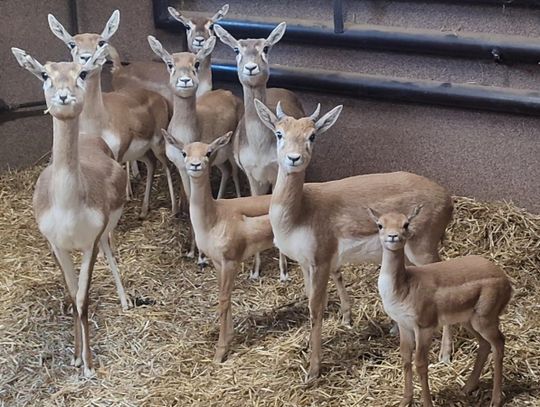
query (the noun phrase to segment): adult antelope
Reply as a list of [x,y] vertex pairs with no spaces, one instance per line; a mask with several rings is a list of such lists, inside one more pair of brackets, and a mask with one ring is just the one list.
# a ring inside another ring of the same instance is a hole
[[[190,178],[191,187],[190,202],[190,217],[198,247],[213,261],[218,275],[220,330],[215,360],[221,362],[225,359],[234,334],[232,319],[231,297],[235,279],[243,261],[256,253],[273,247],[273,234],[268,214],[270,203],[270,195],[255,196],[232,199],[213,199],[210,182],[210,170],[211,162],[221,149],[227,148],[231,138],[232,131],[209,144],[197,142],[185,145],[164,131],[164,135],[172,148],[176,148],[184,157],[186,170]],[[350,314],[350,304],[342,285],[337,287],[341,297],[343,314],[346,319]],[[279,262],[281,274],[285,272],[283,263]]]
[[[303,117],[305,114],[300,101],[294,93],[286,89],[274,88],[267,89],[266,86],[270,75],[268,56],[271,49],[284,35],[286,28],[286,23],[282,21],[270,34],[267,39],[249,39],[237,40],[217,23],[214,28],[216,34],[222,42],[231,47],[237,55],[236,59],[238,76],[243,88],[245,113],[238,127],[234,140],[234,151],[236,161],[246,174],[248,179],[252,196],[266,194],[275,186],[278,170],[274,137],[272,133],[258,118],[254,103],[255,98],[274,108],[280,100],[285,110],[294,117]],[[259,277],[256,266],[251,274],[251,278],[255,279]],[[260,256],[256,254],[256,264],[260,263]]]
[[[210,38],[196,55],[188,52],[170,54],[154,36],[147,36],[151,48],[164,62],[170,74],[169,84],[174,95],[174,102],[173,115],[169,125],[168,131],[174,139],[185,144],[199,141],[209,144],[219,136],[236,129],[243,112],[242,102],[228,90],[216,90],[208,92],[197,98],[196,94],[199,84],[198,70],[202,62],[212,51],[216,42],[215,37]],[[218,198],[223,198],[227,181],[231,173],[228,163],[231,167],[237,196],[241,196],[238,177],[238,170],[231,147],[227,146],[219,150],[214,159],[212,164],[218,167],[222,175],[218,194]],[[183,157],[178,150],[167,143],[166,150],[167,157],[174,163],[180,174],[186,196],[190,198],[190,184]],[[189,255],[194,255],[194,242]]]
[[[49,242],[53,255],[62,271],[73,306],[75,341],[73,364],[78,367],[82,365],[85,376],[93,376],[92,357],[89,342],[88,309],[91,277],[99,245],[105,255],[114,277],[123,307],[127,309],[128,303],[109,241],[109,233],[113,231],[121,215],[125,197],[126,176],[121,166],[99,147],[99,137],[79,137],[79,118],[84,105],[86,81],[90,76],[89,71],[99,65],[105,50],[101,48],[85,62],[84,66],[66,62],[41,64],[21,49],[11,48],[21,66],[28,70],[42,81],[48,110],[53,117],[53,143],[51,163],[41,174],[36,184],[33,200],[33,208],[39,229]],[[82,251],[82,261],[78,280],[71,255],[74,250]]]
[[[133,62],[123,67],[116,49],[110,48],[110,56],[113,63],[112,76],[112,84],[114,89],[118,90],[127,87],[139,86],[157,92],[166,98],[172,113],[174,95],[169,86],[169,73],[162,63],[150,61]],[[184,15],[173,7],[167,7],[170,15],[185,26],[188,50],[196,55],[202,49],[208,39],[214,37],[213,26],[226,15],[230,5],[226,4],[211,17],[194,16],[190,18]],[[200,60],[200,65],[198,70],[199,84],[196,95],[200,96],[212,89],[211,53],[204,58]]]
[[[171,200],[172,212],[176,213],[177,209],[171,175],[167,163],[161,129],[167,126],[169,119],[168,107],[165,99],[158,94],[141,88],[122,89],[118,92],[101,93],[101,66],[89,71],[86,83],[86,100],[80,119],[80,129],[82,133],[87,133],[101,135],[112,151],[116,160],[121,163],[137,160],[144,162],[147,167],[146,187],[140,217],[145,218],[148,213],[150,196],[155,166],[154,156],[159,160],[165,169]],[[84,63],[100,48],[107,46],[109,40],[118,29],[120,15],[117,9],[110,18],[101,34],[87,33],[71,36],[51,13],[48,17],[49,25],[53,33],[69,47],[74,61]],[[128,191],[130,185],[128,180]]]
[[[286,115],[278,103],[277,116],[261,102],[256,99],[255,104],[261,121],[275,134],[279,171],[270,206],[270,217],[276,245],[285,255],[297,261],[303,271],[312,324],[310,365],[306,381],[314,380],[320,373],[322,316],[326,303],[327,283],[343,263],[379,262],[382,254],[376,228],[366,212],[365,207],[373,207],[383,211],[407,209],[411,202],[422,202],[425,210],[418,216],[405,250],[408,259],[415,264],[425,264],[439,261],[438,245],[451,218],[453,207],[452,199],[444,188],[424,177],[403,172],[357,176],[324,183],[304,184],[305,172],[310,161],[316,137],[332,127],[341,113],[342,106],[338,106],[319,119],[320,104],[312,116],[296,119]],[[441,353],[444,358],[449,358],[451,350],[450,330],[445,325]]]
[[416,267],[405,267],[405,247],[417,225],[419,215],[422,205],[414,207],[409,216],[394,212],[380,214],[369,208],[369,214],[379,229],[379,236],[383,251],[381,268],[378,285],[384,308],[387,314],[399,324],[400,348],[403,364],[405,380],[404,395],[400,405],[404,407],[410,405],[413,399],[412,354],[415,349],[415,365],[421,381],[423,406],[432,407],[428,378],[428,354],[434,330],[441,324],[462,324],[472,333],[479,343],[475,365],[463,389],[468,394],[478,387],[479,379],[491,347],[494,357],[494,374],[491,407],[502,406],[502,376],[504,345],[504,337],[499,328],[499,318],[509,302],[512,291],[510,282],[501,269],[490,261],[479,256],[468,256]]

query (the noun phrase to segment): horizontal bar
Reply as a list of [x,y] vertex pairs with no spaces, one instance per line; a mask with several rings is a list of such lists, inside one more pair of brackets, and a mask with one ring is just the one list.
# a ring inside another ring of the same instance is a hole
[[482,5],[501,6],[520,7],[529,8],[540,8],[540,0],[394,0],[392,1],[403,2],[426,3],[443,3],[462,6],[478,5]]
[[10,104],[1,103],[0,106],[0,113],[12,112],[15,111],[28,108],[46,106],[46,102],[43,100],[39,101],[36,101],[20,103]]
[[[540,115],[540,92],[504,88],[421,80],[414,81],[406,79],[323,70],[272,65],[270,71],[269,86],[344,95],[359,98],[367,98],[395,102],[401,102],[443,106],[529,115]],[[215,60],[212,69],[214,80],[238,82],[236,64]]]
[[[381,50],[388,51],[427,54],[480,59],[488,59],[498,62],[510,62],[537,63],[540,59],[540,40],[528,37],[477,33],[445,33],[434,30],[418,29],[372,25],[346,24],[344,33],[336,33],[332,24],[325,22],[287,19],[288,26],[283,40],[307,43],[312,45]],[[234,20],[224,19],[219,24],[239,38],[251,38],[266,37],[282,19],[247,18]],[[160,5],[168,2],[161,0],[154,0],[154,19],[157,27],[168,30],[180,31],[184,29],[183,25],[168,15],[166,8],[164,12]]]

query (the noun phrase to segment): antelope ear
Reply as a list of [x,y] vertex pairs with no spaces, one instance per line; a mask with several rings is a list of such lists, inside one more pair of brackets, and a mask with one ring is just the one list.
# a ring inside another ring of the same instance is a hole
[[120,14],[119,10],[115,10],[112,14],[107,23],[101,35],[102,38],[107,41],[114,35],[117,30],[119,26],[120,20]]
[[255,99],[254,101],[256,110],[258,115],[260,119],[267,127],[273,131],[275,131],[278,120],[277,116],[266,106],[259,100]]
[[53,14],[48,14],[48,20],[49,26],[53,34],[65,43],[72,50],[76,45],[73,39],[73,37],[63,26],[56,18]]
[[318,120],[315,124],[317,134],[321,134],[325,132],[334,125],[338,118],[342,110],[343,105],[339,105],[326,114]]
[[233,132],[229,130],[229,132],[213,141],[209,146],[208,150],[211,154],[215,154],[218,150],[226,146],[230,143],[232,136]]
[[211,19],[214,23],[222,19],[227,13],[229,9],[229,4],[225,4]]
[[419,204],[414,207],[411,212],[408,216],[408,221],[411,222],[420,212],[423,207],[423,204]]
[[234,49],[239,47],[238,46],[238,42],[231,34],[218,24],[214,24],[214,31],[215,33],[223,43],[229,46]]
[[178,149],[183,150],[184,146],[184,144],[180,141],[175,139],[167,130],[162,128],[161,132],[166,142],[167,143],[178,148]]
[[168,10],[169,14],[176,20],[183,24],[186,28],[191,28],[191,24],[190,26],[191,21],[187,18],[182,15],[178,10],[173,7],[168,6]]
[[42,74],[46,73],[43,65],[36,60],[25,51],[21,49],[13,47],[11,50],[18,62],[20,66],[26,69],[33,74],[39,79],[43,82],[45,80]]
[[374,222],[378,224],[380,216],[380,213],[373,209],[369,207],[368,206],[367,211],[370,217]]
[[216,38],[213,36],[206,40],[202,49],[198,51],[197,55],[196,56],[198,60],[202,60],[204,59],[211,54],[215,46],[216,42]]
[[286,30],[286,23],[282,22],[273,30],[267,38],[266,41],[269,46],[272,46],[279,42],[283,36]]
[[164,61],[167,67],[170,74],[174,68],[173,58],[170,53],[164,49],[161,43],[153,36],[149,35],[147,38],[150,46],[154,53],[158,56]]

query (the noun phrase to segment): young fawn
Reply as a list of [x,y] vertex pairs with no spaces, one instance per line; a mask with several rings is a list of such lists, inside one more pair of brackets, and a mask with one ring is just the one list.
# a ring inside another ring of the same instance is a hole
[[405,378],[405,388],[401,406],[407,406],[412,403],[413,393],[412,370],[412,354],[415,349],[415,365],[421,381],[423,407],[433,406],[428,383],[428,352],[434,330],[440,325],[461,324],[474,335],[480,345],[472,372],[464,388],[465,392],[469,393],[476,389],[491,346],[494,356],[494,374],[491,407],[502,406],[502,395],[501,391],[504,344],[504,337],[499,328],[499,318],[510,299],[512,290],[510,282],[501,269],[490,261],[478,256],[468,256],[426,265],[405,267],[405,245],[408,239],[415,231],[415,219],[422,207],[417,205],[409,216],[395,212],[389,212],[380,216],[374,209],[368,209],[369,214],[378,227],[380,240],[383,250],[382,263],[378,284],[383,306],[387,314],[398,323],[400,335],[400,350],[403,362]]

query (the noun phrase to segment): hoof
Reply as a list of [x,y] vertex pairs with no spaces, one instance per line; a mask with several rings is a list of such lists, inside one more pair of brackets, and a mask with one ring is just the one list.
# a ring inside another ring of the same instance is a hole
[[407,407],[411,405],[412,403],[412,397],[404,397],[401,401],[399,405],[399,407]]
[[127,311],[133,308],[134,308],[134,304],[131,298],[127,298],[127,300],[126,301],[122,301],[122,309],[123,311]]
[[218,363],[222,363],[225,361],[227,352],[227,349],[223,348],[218,348],[214,357],[214,362]]
[[281,274],[280,277],[280,282],[284,283],[288,281],[289,277],[288,279],[288,274]]
[[350,315],[344,315],[341,322],[342,326],[346,328],[351,329],[353,328],[352,323],[352,319]]
[[470,395],[478,388],[478,384],[472,384],[466,383],[464,387],[463,388],[463,393],[466,395]]
[[439,354],[439,361],[443,363],[448,365],[451,364],[451,356],[447,353],[443,353],[442,350]]
[[90,379],[95,377],[96,376],[95,372],[93,368],[85,367],[83,369],[83,374],[85,378]]
[[399,336],[399,328],[397,324],[395,323],[393,323],[393,325],[391,329],[390,330],[390,334],[393,336]]
[[187,253],[186,256],[188,258],[194,258],[195,256],[195,255],[194,251],[191,251]]
[[312,371],[311,368],[310,370],[307,374],[304,381],[304,384],[309,385],[307,384],[312,384],[319,376],[319,371],[317,370]]
[[148,215],[148,211],[144,212],[141,212],[138,217],[139,220],[144,220],[146,219]]
[[72,366],[77,367],[81,367],[82,365],[82,361],[81,357],[77,357],[73,356],[70,363],[71,365]]
[[252,280],[259,280],[260,276],[260,273],[258,272],[251,271],[250,274],[249,279]]

